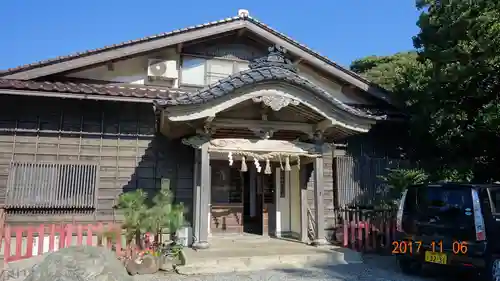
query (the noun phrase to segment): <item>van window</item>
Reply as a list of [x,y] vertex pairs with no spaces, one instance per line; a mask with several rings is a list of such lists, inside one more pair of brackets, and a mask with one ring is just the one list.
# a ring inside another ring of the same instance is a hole
[[493,211],[494,209],[495,213],[499,213],[500,211],[500,189],[495,189],[497,188],[493,189],[489,189],[491,198],[493,204],[492,209]]
[[446,186],[447,187],[431,186],[419,188],[417,192],[417,204],[420,213],[443,216],[452,218],[456,216],[464,217],[465,215],[470,216],[473,206],[471,192],[469,188]]
[[419,187],[415,186],[413,186],[409,188],[408,187],[407,192],[406,199],[404,203],[404,207],[403,212],[405,214],[410,214],[416,211],[416,189]]

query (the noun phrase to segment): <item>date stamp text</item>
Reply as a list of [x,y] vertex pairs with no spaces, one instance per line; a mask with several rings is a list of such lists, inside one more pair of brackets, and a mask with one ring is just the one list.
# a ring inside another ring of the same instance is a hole
[[[441,241],[433,241],[429,244],[425,245],[420,241],[403,240],[399,241],[392,241],[392,254],[417,254],[421,252],[425,247],[425,250],[434,252],[438,252],[442,253],[444,251],[443,242]],[[468,243],[463,241],[453,241],[452,245],[452,249],[453,254],[457,255],[461,254],[463,255],[467,254],[468,248]]]

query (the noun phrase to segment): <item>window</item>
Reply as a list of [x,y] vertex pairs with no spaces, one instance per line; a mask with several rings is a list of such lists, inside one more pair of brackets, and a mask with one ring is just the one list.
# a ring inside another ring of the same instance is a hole
[[225,78],[232,74],[233,74],[233,70],[234,66],[232,61],[216,60],[208,60],[207,63],[207,67],[206,80],[207,84],[211,84],[215,83],[221,79]]
[[429,215],[439,215],[440,217],[453,218],[453,219],[462,218],[472,210],[472,198],[470,189],[458,187],[457,188],[449,187],[444,188],[435,186],[417,188],[417,203],[419,212]]
[[234,73],[248,69],[248,62],[237,61],[217,59],[208,59],[190,56],[182,56],[181,79],[181,85],[188,86],[197,86],[201,87],[207,85],[213,84],[221,79],[225,78]]
[[21,208],[28,208],[32,209],[45,208],[58,208],[62,209],[77,208],[94,208],[96,204],[96,192],[98,177],[98,168],[97,164],[82,164],[48,163],[13,162],[10,167],[7,186],[6,203],[6,208],[16,209]]
[[493,207],[495,213],[499,213],[500,211],[500,189],[496,188],[494,189],[489,189],[490,194],[493,205],[492,207]]
[[181,83],[182,84],[188,85],[201,86],[205,85],[205,66],[206,62],[205,59],[189,57],[184,57],[182,62]]

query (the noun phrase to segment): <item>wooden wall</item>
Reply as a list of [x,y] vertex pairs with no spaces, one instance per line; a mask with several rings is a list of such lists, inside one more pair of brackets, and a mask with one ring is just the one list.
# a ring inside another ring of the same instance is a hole
[[[325,225],[327,235],[331,235],[331,231],[338,225],[338,209],[346,205],[365,203],[375,196],[381,186],[381,182],[377,175],[387,174],[385,168],[409,167],[408,161],[402,161],[398,156],[400,152],[399,147],[398,131],[391,130],[391,123],[376,126],[369,133],[356,135],[343,140],[339,140],[335,143],[347,144],[347,146],[337,151],[333,150],[324,151],[323,155],[324,195]],[[313,163],[301,166],[301,186],[307,188],[308,207],[314,212],[314,174]],[[370,165],[361,165],[366,162]],[[351,162],[348,166],[345,162]]]
[[169,141],[164,137],[155,133],[155,118],[151,104],[139,103],[66,99],[38,97],[10,96],[4,95],[0,97],[0,204],[4,203],[10,162],[15,161],[49,161],[94,162],[99,165],[97,208],[90,210],[57,210],[53,209],[23,210],[9,210],[7,220],[13,223],[38,223],[42,221],[74,221],[84,222],[121,220],[120,213],[113,209],[117,196],[125,191],[141,188],[151,194],[158,190],[162,179],[169,178],[177,200],[186,204],[189,210],[192,204],[193,150],[177,141]]

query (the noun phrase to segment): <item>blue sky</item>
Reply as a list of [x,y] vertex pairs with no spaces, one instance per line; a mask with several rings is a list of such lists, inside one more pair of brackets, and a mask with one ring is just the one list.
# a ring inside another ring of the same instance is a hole
[[369,55],[386,55],[413,48],[411,38],[419,31],[415,24],[419,14],[414,7],[414,0],[317,0],[301,1],[297,0],[281,1],[262,0],[246,1],[224,0],[207,1],[195,0],[145,0],[141,1],[123,0],[52,0],[48,1],[32,0],[4,0],[0,5],[0,22],[2,37],[0,44],[0,70],[40,60],[121,42],[176,29],[234,16],[240,8],[249,9],[250,15],[295,39],[344,66],[348,66],[352,60]]

